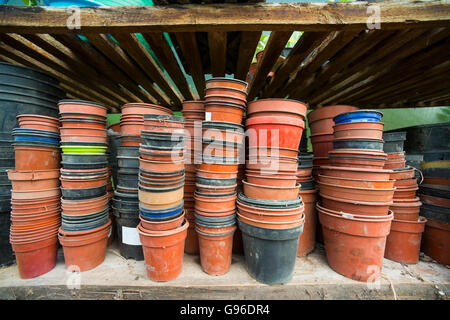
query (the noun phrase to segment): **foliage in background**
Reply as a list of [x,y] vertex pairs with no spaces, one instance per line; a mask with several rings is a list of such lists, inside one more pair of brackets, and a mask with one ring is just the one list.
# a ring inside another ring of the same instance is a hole
[[21,0],[23,1],[25,5],[30,6],[36,6],[41,5],[41,1],[39,0]]

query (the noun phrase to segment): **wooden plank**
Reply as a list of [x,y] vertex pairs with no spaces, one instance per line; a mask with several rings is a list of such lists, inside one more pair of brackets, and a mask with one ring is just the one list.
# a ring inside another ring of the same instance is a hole
[[268,74],[272,69],[274,65],[279,58],[282,51],[285,47],[287,42],[292,34],[292,31],[273,31],[270,35],[260,61],[256,69],[253,80],[251,82],[248,91],[248,95],[247,100],[251,101],[258,95],[260,91],[266,83]]
[[246,80],[249,69],[255,52],[261,36],[262,32],[260,31],[243,31],[241,35],[236,69],[235,78],[242,80]]
[[211,65],[211,74],[215,77],[225,77],[226,65],[227,41],[227,32],[219,31],[213,31],[208,33],[208,40],[209,50]]
[[174,53],[162,32],[153,32],[149,33],[144,33],[143,36],[155,54],[158,59],[179,89],[185,99],[190,100],[194,100],[198,99],[193,93],[177,60]]
[[[81,29],[68,30],[67,21],[72,17],[65,7],[54,7],[0,6],[0,32],[43,33],[61,33],[90,32],[99,33],[116,32],[131,33],[157,31],[161,32],[232,31],[261,31],[265,30],[282,31],[293,31],[298,30],[309,31],[354,30],[362,30],[367,28],[368,19],[371,15],[368,11],[369,2],[356,2],[347,3],[287,3],[233,4],[201,4],[158,6],[84,7],[80,9],[80,19]],[[446,1],[411,1],[397,2],[385,1],[376,4],[380,11],[380,25],[381,29],[445,26],[450,26],[450,4]]]
[[169,100],[163,93],[162,97],[153,82],[148,77],[136,64],[117,43],[114,42],[108,35],[98,34],[88,34],[86,36],[91,44],[92,44],[119,67],[123,72],[134,78],[147,93],[151,102],[156,104],[160,101],[166,101],[167,106]]
[[179,95],[174,87],[170,83],[170,82],[159,67],[156,62],[136,36],[135,34],[111,34],[127,52],[153,80],[171,100],[169,103],[173,106],[181,106],[182,101],[183,99]]
[[325,32],[304,32],[290,52],[281,66],[277,70],[274,76],[269,83],[263,90],[262,97],[267,98],[272,97],[279,88],[284,85],[294,71],[299,67],[301,63],[330,33]]
[[189,70],[194,82],[199,97],[202,99],[204,98],[205,90],[205,78],[200,55],[195,34],[191,32],[180,32],[175,34],[176,39],[180,47],[185,60],[186,60]]

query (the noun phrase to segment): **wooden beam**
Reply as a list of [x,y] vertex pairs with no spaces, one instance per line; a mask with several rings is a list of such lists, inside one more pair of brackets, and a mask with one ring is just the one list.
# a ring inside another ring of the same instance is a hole
[[285,47],[287,42],[292,35],[292,31],[273,31],[270,35],[260,61],[259,62],[255,72],[253,80],[252,80],[248,89],[248,95],[247,100],[251,101],[258,95],[260,91],[266,83],[268,74],[272,69],[274,65],[279,58],[282,51]]
[[[373,3],[356,1],[349,3],[287,3],[233,4],[213,4],[209,5],[199,4],[159,6],[80,7],[80,19],[81,29],[68,29],[67,22],[72,15],[63,7],[0,6],[0,32],[43,33],[101,33],[116,32],[131,33],[157,31],[161,32],[232,31],[261,31],[265,30],[282,31],[293,31],[297,30],[308,31],[355,30],[365,30],[371,13],[368,9]],[[380,25],[381,29],[445,26],[450,26],[450,4],[446,1],[415,1],[393,2],[376,2],[379,13]]]
[[162,32],[152,32],[150,33],[144,33],[143,36],[155,54],[158,59],[179,89],[185,99],[190,100],[195,100],[197,99],[192,91],[178,62],[173,51],[170,46]]
[[219,31],[213,31],[208,33],[208,42],[210,58],[211,66],[211,72],[214,77],[225,77],[226,66],[227,40],[227,32]]
[[189,32],[181,32],[175,34],[176,39],[181,49],[183,56],[186,61],[190,73],[193,79],[199,97],[202,99],[204,98],[205,90],[205,80],[203,68],[195,33]]
[[242,80],[246,80],[249,69],[254,55],[262,33],[261,31],[243,31],[241,35],[236,69],[235,78]]

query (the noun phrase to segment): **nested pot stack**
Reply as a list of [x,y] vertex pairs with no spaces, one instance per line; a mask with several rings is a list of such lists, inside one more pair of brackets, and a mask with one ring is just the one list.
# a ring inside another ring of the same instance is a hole
[[185,214],[186,218],[189,223],[185,245],[185,252],[189,254],[198,254],[199,252],[198,236],[195,230],[195,218],[194,214],[195,208],[195,202],[194,197],[196,178],[196,159],[201,162],[202,144],[202,123],[205,118],[205,114],[204,101],[184,101],[182,112],[185,119],[185,131],[186,135],[185,144],[186,149],[185,170],[184,203]]
[[148,277],[154,281],[169,281],[175,279],[181,273],[185,241],[189,224],[185,217],[184,203],[185,165],[185,142],[186,134],[184,128],[184,117],[164,115],[155,115],[145,114],[144,119],[144,128],[141,132],[141,144],[139,150],[139,174],[138,191],[140,215],[140,222],[137,229],[142,247]]
[[[11,182],[11,215],[10,242],[15,253],[20,277],[24,279],[33,278],[48,272],[55,267],[58,244],[57,233],[61,223],[61,218],[59,168],[59,133],[58,128],[59,120],[55,118],[45,117],[52,128],[47,127],[43,129],[40,115],[25,115],[18,117],[21,124],[21,119],[26,118],[34,121],[30,124],[26,124],[26,128],[14,128],[14,148],[17,148],[16,161],[16,169],[7,169],[8,178]],[[27,152],[23,152],[25,148],[30,148]]]
[[60,242],[63,248],[66,266],[68,270],[77,271],[86,271],[94,268],[103,262],[108,242],[111,237],[112,223],[109,210],[110,196],[107,189],[110,179],[107,154],[108,140],[106,126],[107,107],[95,102],[76,100],[62,100],[58,103],[61,117],[61,130],[62,165],[60,178],[62,195],[61,201],[62,213],[62,221],[58,236]]
[[[247,133],[249,137],[249,152],[246,164],[246,178],[243,182],[243,192],[239,193],[237,203],[238,224],[242,232],[243,243],[246,266],[250,275],[260,282],[269,284],[286,283],[291,280],[296,257],[299,246],[299,238],[302,233],[305,221],[304,204],[299,194],[301,183],[297,180],[302,180],[305,185],[305,190],[312,186],[311,175],[312,160],[310,155],[301,153],[300,158],[305,170],[299,170],[299,148],[304,126],[307,105],[297,101],[285,99],[261,99],[249,103],[246,124]],[[258,255],[253,254],[258,251]]]
[[194,194],[195,204],[195,229],[198,239],[201,266],[203,271],[211,275],[223,275],[229,271],[233,249],[239,247],[240,236],[237,234],[236,215],[237,181],[239,168],[239,164],[244,162],[244,128],[242,124],[243,116],[246,107],[247,83],[240,80],[229,78],[212,78],[207,81],[205,99],[205,120],[202,124],[201,149],[201,163],[196,166],[196,190]]
[[321,199],[321,203],[316,205],[318,211],[328,263],[333,270],[351,279],[366,282],[380,277],[386,240],[390,230],[393,213],[390,208],[393,202],[395,188],[394,181],[390,177],[391,170],[382,169],[387,158],[383,151],[381,113],[369,110],[359,110],[341,113],[335,116],[333,150],[329,150],[330,166],[321,166],[318,181]]

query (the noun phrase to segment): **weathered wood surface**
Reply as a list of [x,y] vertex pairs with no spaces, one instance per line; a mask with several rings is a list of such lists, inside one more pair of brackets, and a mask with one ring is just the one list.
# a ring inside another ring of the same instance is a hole
[[206,32],[217,31],[260,31],[264,30],[283,31],[300,31],[362,30],[367,28],[367,24],[374,12],[367,8],[374,5],[379,8],[380,28],[385,29],[402,29],[416,27],[450,26],[450,3],[446,1],[416,1],[371,3],[358,1],[350,3],[293,3],[229,4],[149,6],[100,7],[80,8],[81,29],[67,29],[67,22],[72,13],[63,7],[0,6],[0,32],[43,33],[71,33],[144,32],[154,31],[175,32],[202,31]]

